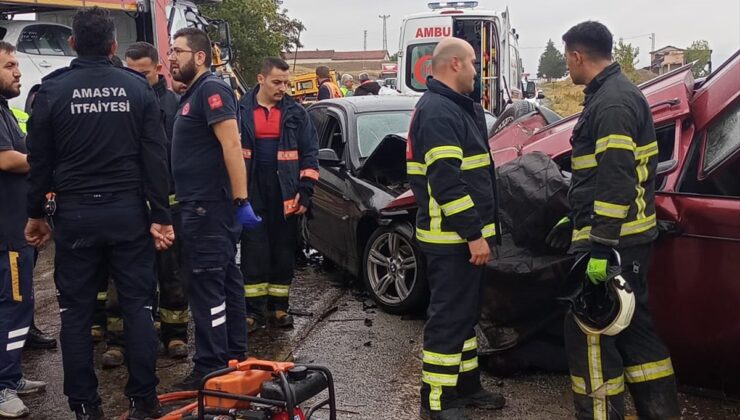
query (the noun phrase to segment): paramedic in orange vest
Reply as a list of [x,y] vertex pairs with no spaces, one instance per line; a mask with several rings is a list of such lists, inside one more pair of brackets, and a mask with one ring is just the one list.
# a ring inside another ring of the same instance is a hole
[[318,80],[319,90],[318,97],[318,101],[328,99],[339,98],[343,97],[343,96],[338,86],[331,80],[329,67],[324,66],[320,66],[316,68],[316,73]]

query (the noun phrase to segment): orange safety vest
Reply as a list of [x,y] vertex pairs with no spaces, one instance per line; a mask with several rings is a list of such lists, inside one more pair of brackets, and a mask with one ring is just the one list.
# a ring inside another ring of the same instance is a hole
[[331,99],[338,98],[342,98],[343,96],[338,86],[329,79],[326,80],[320,84],[319,88],[324,85],[328,86],[331,94]]

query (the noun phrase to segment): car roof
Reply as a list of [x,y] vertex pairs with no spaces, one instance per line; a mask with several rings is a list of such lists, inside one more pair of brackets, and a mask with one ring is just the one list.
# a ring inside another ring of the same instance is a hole
[[369,95],[367,96],[356,96],[320,101],[318,104],[337,106],[344,108],[353,113],[359,113],[383,111],[404,111],[413,109],[420,96],[390,95],[381,95],[379,96]]

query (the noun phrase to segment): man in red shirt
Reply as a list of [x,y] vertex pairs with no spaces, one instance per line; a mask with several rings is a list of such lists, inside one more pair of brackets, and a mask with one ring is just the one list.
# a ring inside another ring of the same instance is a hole
[[269,319],[278,327],[291,327],[294,319],[287,313],[290,288],[294,273],[294,262],[298,233],[298,217],[308,211],[315,183],[318,179],[318,141],[316,131],[304,108],[286,94],[290,82],[289,65],[280,58],[267,58],[258,77],[259,85],[245,95],[240,104],[242,147],[250,183],[249,190],[254,211],[263,218],[263,223],[254,229],[243,231],[241,239],[241,269],[244,275],[248,330],[253,331],[264,325],[269,311]]

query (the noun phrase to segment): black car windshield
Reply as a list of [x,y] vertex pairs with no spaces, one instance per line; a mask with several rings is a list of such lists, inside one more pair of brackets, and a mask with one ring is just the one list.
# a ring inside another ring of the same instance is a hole
[[376,112],[360,114],[357,117],[357,133],[360,158],[368,158],[386,135],[393,134],[401,134],[406,133],[409,129],[412,111]]

